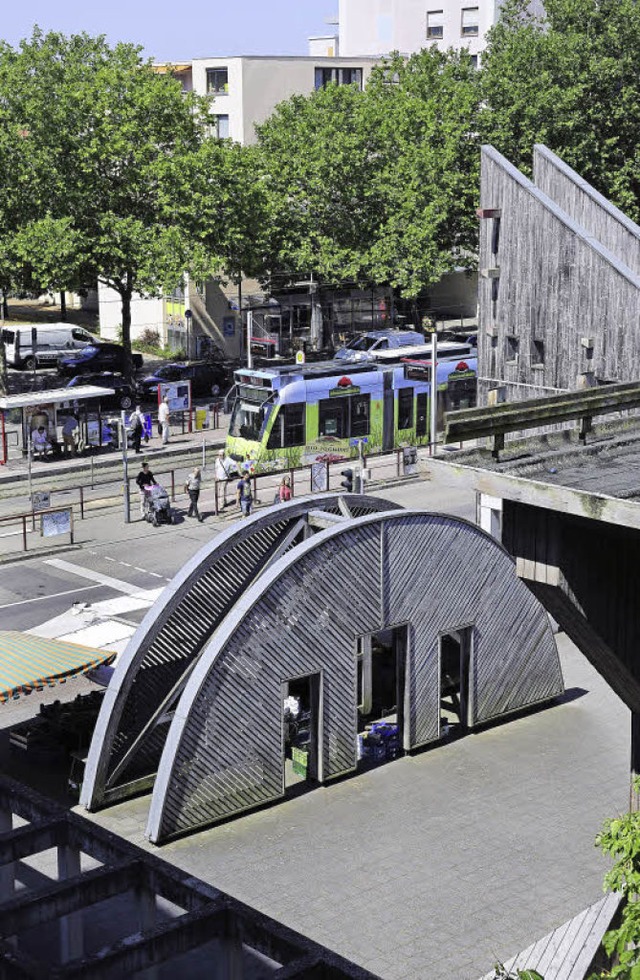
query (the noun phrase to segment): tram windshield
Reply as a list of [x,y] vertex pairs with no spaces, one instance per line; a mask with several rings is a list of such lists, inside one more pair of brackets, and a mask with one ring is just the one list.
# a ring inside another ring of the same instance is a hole
[[259,441],[269,406],[265,404],[273,393],[268,390],[261,391],[249,389],[245,386],[239,386],[239,395],[234,404],[229,427],[229,435],[254,441]]

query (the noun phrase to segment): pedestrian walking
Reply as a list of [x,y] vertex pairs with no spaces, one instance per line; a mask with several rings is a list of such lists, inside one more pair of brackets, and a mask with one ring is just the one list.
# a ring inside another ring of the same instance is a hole
[[189,496],[190,500],[190,504],[187,516],[197,518],[199,522],[204,521],[198,510],[198,502],[201,486],[201,471],[199,467],[195,467],[185,483],[185,489]]
[[146,494],[145,487],[155,486],[157,482],[154,477],[147,462],[143,462],[142,467],[136,479],[136,483],[138,487],[140,499],[140,514],[143,519],[145,516],[145,498]]
[[165,445],[169,442],[170,434],[170,411],[168,401],[166,397],[164,397],[159,406],[158,415],[158,422],[161,430],[162,444]]
[[242,511],[242,516],[246,517],[250,516],[253,502],[253,498],[251,482],[251,478],[249,473],[244,473],[237,485],[236,500]]
[[235,467],[231,465],[234,462],[226,457],[224,447],[218,451],[215,461],[215,478],[218,483],[222,484],[223,496],[223,508],[228,505],[227,494],[229,480]]
[[140,404],[137,405],[129,420],[129,428],[132,435],[134,449],[136,454],[141,453],[141,441],[144,430],[144,420]]

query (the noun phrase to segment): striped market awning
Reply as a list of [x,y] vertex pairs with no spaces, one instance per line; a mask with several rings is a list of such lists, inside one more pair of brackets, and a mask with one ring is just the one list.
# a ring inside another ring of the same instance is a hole
[[100,666],[112,663],[116,656],[114,652],[95,649],[64,641],[44,638],[16,631],[0,631],[0,704],[32,691],[65,682],[67,678],[88,672]]

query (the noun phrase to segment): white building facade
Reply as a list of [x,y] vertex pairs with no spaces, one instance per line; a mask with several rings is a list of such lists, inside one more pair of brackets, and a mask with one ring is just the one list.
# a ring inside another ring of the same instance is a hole
[[[330,38],[317,39],[317,55],[302,57],[249,56],[204,58],[177,65],[157,65],[157,71],[171,71],[185,90],[210,98],[212,129],[219,138],[231,139],[240,144],[250,144],[256,141],[255,125],[264,121],[271,115],[277,104],[297,94],[308,94],[329,83],[365,85],[373,67],[379,59],[363,57],[339,58],[328,54],[332,47]],[[132,297],[132,339],[157,333],[161,344],[186,353],[191,357],[203,355],[211,342],[229,357],[239,356],[243,344],[237,287],[208,281],[205,285],[187,281],[185,291],[177,290],[173,296],[153,299],[137,296]],[[106,339],[117,339],[121,325],[120,298],[113,290],[101,285],[99,291],[101,336]],[[242,287],[245,297],[259,288],[256,282],[244,281]]]
[[[440,50],[467,48],[472,57],[477,58],[486,45],[486,34],[498,18],[501,0],[339,0],[339,49],[342,57],[367,56],[380,56],[396,50],[403,54],[412,54],[434,43]],[[533,0],[529,8],[541,15],[543,10],[541,0]]]

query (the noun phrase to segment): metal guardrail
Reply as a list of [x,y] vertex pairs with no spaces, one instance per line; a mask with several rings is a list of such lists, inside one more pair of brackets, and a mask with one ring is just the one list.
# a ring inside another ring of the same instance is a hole
[[[125,491],[123,477],[120,475],[90,484],[85,483],[49,491],[51,500],[57,497],[56,506],[41,511],[33,510],[0,516],[0,527],[17,525],[22,536],[22,551],[28,551],[27,535],[36,529],[35,520],[43,513],[71,510],[73,518],[81,521],[122,504],[124,492],[128,494],[130,507],[133,502],[131,496],[133,479],[129,477]],[[251,474],[254,502],[258,506],[271,505],[283,477],[289,477],[292,496],[339,489],[343,469],[356,467],[358,460],[345,458],[324,463],[323,478],[318,486],[319,471],[310,465],[272,470]],[[385,480],[401,478],[404,474],[403,447],[388,453],[372,454],[367,457],[367,467],[374,471],[372,480]],[[227,497],[227,507],[235,505],[236,487],[240,478],[239,474],[225,481],[213,480],[204,484],[200,507],[207,504],[208,490],[214,495],[211,501],[215,517],[225,512],[225,497]],[[155,479],[167,488],[172,504],[189,498],[183,489],[186,475],[192,467],[182,465],[154,472]],[[64,504],[57,505],[57,499],[64,499]]]
[[463,409],[445,414],[445,443],[469,440],[486,437],[494,437],[494,457],[504,446],[504,434],[577,419],[581,420],[580,439],[584,442],[592,424],[592,417],[640,407],[640,382],[607,385],[593,389],[568,392],[522,401],[480,408]]

